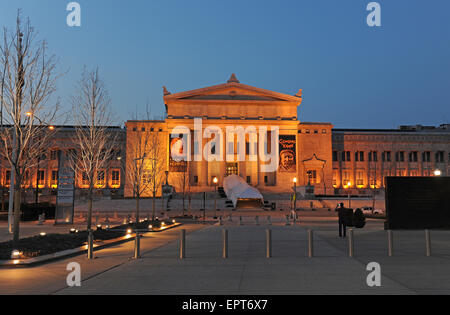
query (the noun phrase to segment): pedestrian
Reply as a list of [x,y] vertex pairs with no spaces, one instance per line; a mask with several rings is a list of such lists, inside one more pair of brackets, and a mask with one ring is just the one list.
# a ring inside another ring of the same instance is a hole
[[339,203],[337,210],[338,210],[339,232],[339,237],[346,237],[346,230],[347,226],[346,225],[346,221],[347,209],[345,208],[343,203]]

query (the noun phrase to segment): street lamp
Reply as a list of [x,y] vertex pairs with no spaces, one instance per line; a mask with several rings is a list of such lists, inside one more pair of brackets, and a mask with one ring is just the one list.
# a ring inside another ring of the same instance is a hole
[[441,176],[442,173],[441,170],[437,169],[435,170],[434,171],[434,175],[437,176]]
[[[350,192],[348,189],[348,198],[349,208],[351,208],[351,197]],[[346,188],[349,189],[351,186],[351,182],[349,181],[347,184]]]
[[216,216],[217,204],[217,195],[216,197],[217,191],[217,187],[218,179],[216,176],[213,178],[214,190],[214,213],[215,211],[214,215],[216,218],[217,214]]
[[297,178],[295,177],[293,178],[294,190],[294,210],[295,212],[297,208],[296,207],[297,198],[296,197],[296,191],[297,193],[296,188]]

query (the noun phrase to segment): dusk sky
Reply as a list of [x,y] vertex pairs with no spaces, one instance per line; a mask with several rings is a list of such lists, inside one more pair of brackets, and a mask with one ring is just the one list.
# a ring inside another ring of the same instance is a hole
[[338,128],[393,128],[406,124],[437,125],[450,122],[450,0],[418,1],[394,0],[381,2],[381,27],[369,27],[366,23],[368,0],[312,0],[308,1],[216,0],[132,0],[128,1],[108,0],[78,0],[81,7],[81,27],[69,27],[66,23],[68,0],[1,0],[0,5],[0,26],[14,27],[17,8],[23,8],[23,17],[28,17],[39,32],[38,39],[47,39],[50,51],[60,58],[60,69],[68,73],[58,82],[57,95],[61,97],[65,109],[69,108],[69,99],[74,93],[84,65],[91,69],[97,65],[109,91],[118,124],[131,118],[134,112],[144,113],[146,101],[150,103],[152,116],[162,116],[164,111],[162,88],[163,84],[173,93],[224,83],[234,71],[241,83],[292,95],[303,88],[303,102],[299,109],[299,121],[331,122]]

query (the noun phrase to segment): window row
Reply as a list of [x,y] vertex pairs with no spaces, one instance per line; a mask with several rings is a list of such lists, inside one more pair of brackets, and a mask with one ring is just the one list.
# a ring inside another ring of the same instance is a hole
[[[392,157],[391,151],[383,151],[381,154],[381,162],[391,162],[393,157],[395,158],[395,162],[403,162],[407,161],[412,162],[419,162],[419,156],[421,157],[420,161],[425,162],[431,162],[432,152],[428,151],[421,152],[415,151],[408,152],[402,151],[396,151]],[[354,155],[354,161],[358,162],[358,161],[362,162],[365,161],[366,157],[369,162],[379,162],[379,156],[377,151],[363,152],[365,151],[355,151],[353,157]],[[332,157],[334,161],[342,161],[347,162],[352,161],[352,153],[349,151],[333,151]],[[441,163],[445,162],[445,151],[438,151],[434,153],[434,162]],[[450,162],[450,152],[447,160]]]

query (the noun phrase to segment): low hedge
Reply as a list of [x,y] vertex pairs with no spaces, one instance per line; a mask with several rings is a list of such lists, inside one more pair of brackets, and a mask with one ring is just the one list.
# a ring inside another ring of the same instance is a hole
[[[56,234],[48,234],[44,236],[37,236],[20,239],[16,247],[13,246],[13,241],[9,241],[0,243],[0,260],[7,260],[11,259],[11,254],[13,250],[19,250],[22,254],[21,258],[31,258],[44,255],[51,254],[61,251],[77,248],[87,244],[88,231],[79,231],[78,233]],[[93,232],[94,240],[108,240],[120,237],[125,235],[128,229],[135,229],[146,230],[150,224],[156,228],[160,227],[162,222],[169,226],[172,222],[168,221],[169,220],[163,221],[155,220],[154,222],[146,220],[137,224],[133,223],[116,226],[110,229],[98,229]]]

